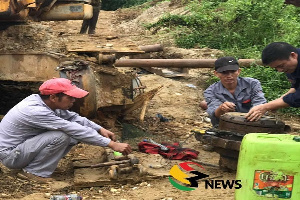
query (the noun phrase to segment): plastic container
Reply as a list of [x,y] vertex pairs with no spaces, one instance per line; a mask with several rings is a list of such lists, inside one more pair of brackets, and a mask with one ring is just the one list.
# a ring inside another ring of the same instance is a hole
[[300,144],[299,140],[297,141],[298,136],[286,134],[251,133],[244,136],[241,144],[237,170],[236,180],[241,180],[242,187],[235,190],[235,200],[260,200],[279,199],[300,200]]
[[70,194],[66,195],[52,195],[50,198],[50,200],[80,200],[84,199],[80,196],[76,194]]

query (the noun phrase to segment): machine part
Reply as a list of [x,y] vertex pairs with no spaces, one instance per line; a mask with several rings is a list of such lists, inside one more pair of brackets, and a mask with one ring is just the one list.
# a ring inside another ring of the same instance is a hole
[[119,167],[117,171],[119,175],[120,174],[127,174],[132,172],[133,171],[133,167],[131,166],[127,167],[121,167],[123,168]]
[[214,128],[208,130],[207,131],[206,129],[205,134],[203,134],[199,132],[195,132],[195,136],[197,140],[201,141],[204,145],[207,145],[214,148],[212,149],[220,155],[219,164],[220,168],[226,170],[236,170],[236,166],[238,158],[241,142],[243,138],[243,135],[241,134],[228,131],[219,130]]
[[117,165],[113,165],[110,167],[109,174],[110,179],[117,179],[118,178],[118,174],[119,166]]
[[114,165],[125,164],[129,163],[131,165],[137,164],[139,163],[139,159],[137,158],[133,155],[128,155],[128,160],[112,161],[101,163],[89,166],[81,166],[78,168],[83,168],[87,167],[94,168],[101,167],[105,167]]
[[[216,59],[120,59],[115,62],[115,67],[152,67],[171,68],[212,68],[214,67],[214,63]],[[240,66],[249,67],[253,64],[263,65],[262,64],[260,60],[248,59],[241,59],[237,61],[239,62]]]
[[263,116],[262,118],[257,121],[251,122],[246,120],[245,115],[248,113],[232,112],[228,112],[230,113],[226,113],[220,117],[220,120],[218,129],[222,130],[231,131],[237,132],[242,134],[253,133],[284,133],[285,129],[285,123],[282,121],[275,119],[277,118],[267,116]]
[[37,21],[46,21],[75,20],[91,19],[93,7],[89,5],[90,1],[80,0],[82,1],[76,0],[63,0],[65,1],[57,0],[47,0],[43,1],[29,0],[9,0],[5,1],[0,1],[0,21],[24,21],[30,19]]
[[[87,97],[77,100],[72,108],[72,110],[87,118],[93,118],[97,115],[97,110],[104,108],[116,108],[116,113],[120,113],[124,105],[129,105],[133,104],[131,92],[133,75],[128,74],[124,74],[113,68],[108,68],[115,72],[113,76],[110,74],[95,71],[99,65],[80,60],[72,60],[60,62],[60,58],[52,54],[42,53],[4,53],[0,55],[0,60],[3,65],[0,69],[0,76],[1,84],[0,91],[6,99],[6,102],[12,102],[11,107],[4,103],[1,107],[8,110],[22,99],[34,93],[38,93],[38,87],[43,82],[54,77],[62,77],[71,79],[79,87],[90,92]],[[111,110],[107,109],[107,113],[111,113]],[[6,111],[0,113],[1,114],[6,114]],[[19,93],[20,97],[17,96]]]
[[23,81],[43,82],[48,79],[55,77],[59,77],[59,72],[54,70],[59,64],[59,60],[54,56],[46,54],[40,53],[23,54],[21,53],[15,53],[13,54],[0,54],[0,59],[3,66],[0,70],[0,80]]
[[222,148],[227,149],[238,151],[239,151],[240,146],[242,139],[243,138],[236,140],[235,136],[229,136],[231,135],[225,136],[222,137],[228,137],[226,138],[222,138],[217,136],[205,135],[204,135],[202,139],[202,142],[206,143],[204,144],[209,144],[213,146]]
[[129,113],[130,113],[138,108],[142,107],[143,106],[145,101],[148,101],[152,99],[157,92],[159,92],[159,91],[163,86],[164,85],[160,86],[147,92],[148,93],[144,93],[138,96],[133,100],[134,104],[128,106],[123,110],[123,114],[125,115]]
[[127,167],[131,166],[130,163],[126,163],[124,164],[119,164],[118,166],[121,168]]
[[132,99],[133,99],[137,96],[145,92],[144,91],[144,90],[146,87],[142,85],[141,81],[137,75],[132,81],[132,95],[133,93]]
[[93,7],[90,5],[82,3],[71,3],[67,4],[55,4],[48,12],[44,12],[40,15],[39,20],[44,21],[53,21],[72,20],[78,20],[89,19],[92,17],[93,11]]
[[108,54],[108,55],[101,53],[99,53],[98,56],[98,63],[101,64],[113,64],[116,60],[116,55],[114,54]]
[[237,163],[242,139],[246,134],[251,133],[267,132],[272,133],[284,133],[285,124],[281,121],[277,119],[271,117],[265,116],[260,120],[256,122],[249,122],[245,120],[245,113],[232,112],[224,114],[220,117],[220,121],[218,129],[214,128],[206,130],[204,135],[199,131],[195,131],[195,138],[203,143],[210,145],[214,147],[214,151],[216,151],[220,156],[219,164],[220,168],[227,170],[237,170]]

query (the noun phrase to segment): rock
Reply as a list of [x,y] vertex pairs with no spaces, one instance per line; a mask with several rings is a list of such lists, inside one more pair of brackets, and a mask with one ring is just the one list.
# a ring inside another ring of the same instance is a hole
[[141,187],[146,186],[147,186],[148,183],[147,182],[144,182],[140,183],[140,185]]
[[214,151],[214,146],[207,144],[206,144],[202,146],[202,149],[205,151],[209,151],[210,152]]
[[211,123],[211,119],[208,117],[204,117],[203,120],[208,123]]
[[10,196],[8,194],[2,193],[1,192],[1,197],[3,197],[4,198]]
[[44,197],[49,198],[50,198],[51,194],[52,193],[46,193],[45,192]]
[[114,193],[116,193],[118,190],[114,188],[111,188],[110,191]]

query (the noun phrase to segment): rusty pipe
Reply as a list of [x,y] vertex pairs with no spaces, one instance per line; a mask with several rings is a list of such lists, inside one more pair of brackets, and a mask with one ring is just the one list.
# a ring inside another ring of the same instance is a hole
[[156,52],[163,51],[163,46],[160,44],[153,44],[155,45],[151,45],[139,46],[140,49],[146,53],[152,52]]
[[[217,59],[120,59],[115,62],[114,66],[117,67],[152,67],[171,68],[212,68],[214,67],[214,63]],[[253,64],[262,65],[262,64],[261,60],[249,59],[239,59],[238,61],[240,65],[241,66],[245,67],[249,67]]]

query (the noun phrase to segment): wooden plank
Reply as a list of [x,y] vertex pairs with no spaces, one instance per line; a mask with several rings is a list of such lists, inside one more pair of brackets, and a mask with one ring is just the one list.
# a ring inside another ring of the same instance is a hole
[[137,183],[143,181],[152,180],[156,178],[160,178],[169,176],[169,172],[167,170],[165,171],[160,170],[152,169],[147,170],[147,174],[141,175],[135,168],[131,173],[125,174],[118,174],[118,178],[114,180],[115,179],[110,179],[109,175],[108,170],[107,168],[82,168],[78,169],[74,169],[74,185],[76,188],[93,187],[99,187],[107,185],[125,184],[130,183],[130,184]]
[[79,36],[75,36],[69,37],[69,40],[67,44],[66,42],[66,47],[67,51],[72,52],[78,52],[85,53],[83,52],[89,53],[87,52],[112,53],[124,54],[126,55],[139,54],[146,53],[143,51],[136,45],[131,41],[127,39],[117,37],[113,39],[108,39],[104,37],[92,37],[84,35]]

